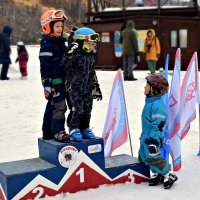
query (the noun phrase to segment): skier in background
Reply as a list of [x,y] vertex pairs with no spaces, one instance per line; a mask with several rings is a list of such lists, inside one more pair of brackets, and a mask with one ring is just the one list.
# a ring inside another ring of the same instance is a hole
[[18,56],[15,61],[15,63],[19,62],[19,67],[21,74],[21,75],[20,79],[22,80],[26,80],[27,78],[28,73],[27,72],[27,64],[29,55],[28,54],[25,46],[23,42],[22,41],[18,41],[17,44],[17,50]]

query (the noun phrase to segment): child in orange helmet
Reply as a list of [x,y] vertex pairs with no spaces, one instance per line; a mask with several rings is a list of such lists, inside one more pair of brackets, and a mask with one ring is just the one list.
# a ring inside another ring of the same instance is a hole
[[70,137],[65,131],[65,113],[67,109],[65,100],[64,77],[64,71],[60,64],[61,63],[61,59],[66,49],[65,43],[66,39],[63,37],[64,23],[67,19],[67,18],[62,10],[48,10],[42,15],[40,20],[42,29],[44,34],[41,41],[40,46],[40,52],[39,56],[40,62],[40,68],[42,84],[44,89],[44,95],[47,101],[46,109],[44,115],[42,128],[43,134],[43,139],[54,139],[60,142],[66,142],[70,141]]

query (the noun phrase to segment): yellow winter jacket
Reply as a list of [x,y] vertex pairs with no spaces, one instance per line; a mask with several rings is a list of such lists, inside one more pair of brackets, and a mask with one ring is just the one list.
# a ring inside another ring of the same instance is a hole
[[159,39],[155,36],[155,31],[153,29],[149,29],[147,32],[147,34],[150,30],[152,32],[152,36],[150,37],[147,36],[146,40],[145,38],[144,47],[144,52],[146,55],[146,61],[150,60],[154,60],[157,61],[158,59],[158,55],[159,55],[161,50],[160,45]]

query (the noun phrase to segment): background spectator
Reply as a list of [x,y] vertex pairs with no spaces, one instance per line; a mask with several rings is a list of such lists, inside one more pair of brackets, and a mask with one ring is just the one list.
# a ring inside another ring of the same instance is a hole
[[135,55],[138,55],[138,43],[135,31],[133,30],[134,26],[134,22],[131,20],[129,20],[126,24],[126,28],[122,31],[120,39],[120,43],[122,44],[123,48],[123,53],[122,51],[123,57],[123,64],[124,76],[124,80],[133,81],[137,80],[135,77],[134,79],[133,68],[135,57]]
[[160,51],[161,51],[159,39],[157,38],[154,30],[153,29],[149,29],[147,32],[147,38],[145,39],[144,48],[144,52],[146,55],[146,59],[148,66],[149,69],[151,74],[154,74],[156,70],[156,63],[158,59],[160,56]]
[[10,37],[12,32],[12,28],[9,26],[5,26],[3,29],[2,33],[0,33],[0,64],[2,64],[1,75],[1,80],[9,80],[9,77],[7,77],[8,70],[11,63],[10,54],[11,54],[10,41]]

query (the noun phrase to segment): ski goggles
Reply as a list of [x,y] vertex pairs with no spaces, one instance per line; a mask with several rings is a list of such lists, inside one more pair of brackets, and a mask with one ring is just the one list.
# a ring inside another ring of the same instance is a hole
[[73,37],[76,39],[85,40],[91,42],[98,42],[100,39],[100,37],[98,33],[94,33],[96,34],[84,35],[78,35],[78,34]]
[[48,23],[54,19],[67,20],[67,18],[62,10],[58,10],[54,11],[50,17],[42,21],[41,20],[41,25],[47,24]]

